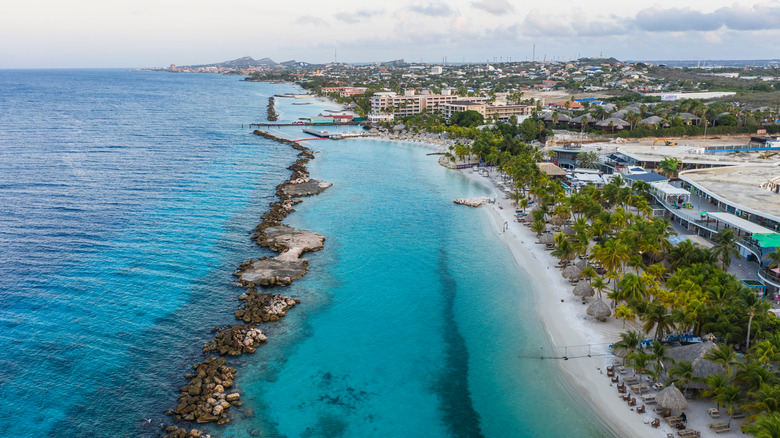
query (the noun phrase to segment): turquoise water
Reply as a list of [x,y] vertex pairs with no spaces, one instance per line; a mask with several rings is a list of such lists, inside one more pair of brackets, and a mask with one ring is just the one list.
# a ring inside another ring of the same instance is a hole
[[[237,77],[115,71],[0,71],[0,392],[5,414],[0,420],[0,436],[156,436],[190,365],[200,360],[200,349],[213,327],[232,322],[240,289],[231,285],[233,269],[243,260],[269,254],[248,239],[298,151],[250,134],[247,123],[264,120],[268,95],[298,90],[290,85],[240,82]],[[453,198],[487,194],[481,187],[437,165],[426,149],[415,146],[354,140],[308,142],[319,154],[309,165],[314,177],[335,183],[330,190],[299,205],[286,222],[327,236],[325,250],[310,254],[311,272],[283,292],[303,299],[281,322],[265,327],[270,339],[256,354],[235,359],[245,406],[232,409],[234,420],[224,428],[210,427],[213,436],[370,436],[603,436],[607,434],[560,384],[561,376],[550,363],[518,358],[519,352],[546,344],[546,336],[532,311],[531,293],[484,211],[453,205]],[[277,99],[280,122],[317,114],[329,105],[292,105],[292,99]],[[304,137],[299,128],[277,130],[290,138]]]
[[[254,429],[270,436],[459,436],[463,437],[550,436],[606,436],[607,432],[589,419],[588,411],[571,398],[552,363],[518,358],[519,352],[547,344],[547,338],[533,312],[533,302],[524,274],[518,270],[507,247],[499,240],[486,212],[452,204],[456,197],[488,196],[486,189],[437,164],[437,156],[425,156],[430,150],[418,146],[365,140],[306,143],[320,153],[309,166],[313,177],[335,183],[331,189],[300,204],[286,222],[327,236],[324,251],[307,254],[313,268],[308,275],[288,289],[305,303],[288,314],[283,332],[276,335],[260,354],[249,358],[243,386],[249,406],[257,410],[254,419],[228,426],[225,436],[244,436]],[[286,130],[289,138],[297,137],[296,130]]]

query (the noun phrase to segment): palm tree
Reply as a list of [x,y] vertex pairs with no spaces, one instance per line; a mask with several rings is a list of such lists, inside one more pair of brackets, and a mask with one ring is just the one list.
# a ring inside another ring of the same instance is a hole
[[732,256],[739,259],[739,250],[737,244],[738,238],[733,229],[727,228],[723,228],[714,238],[715,244],[711,250],[712,253],[720,263],[720,265],[723,270],[727,270],[730,265]]
[[[638,331],[632,330],[627,330],[629,331],[620,333],[620,340],[614,343],[612,346],[613,349],[621,349],[626,350],[627,354],[626,357],[631,354],[641,349],[641,343],[643,338]],[[625,362],[625,356],[624,358],[624,364]]]
[[[727,385],[728,381],[723,375],[716,373],[708,375],[705,379],[705,383],[708,388],[701,391],[699,395],[701,397],[713,397],[719,393],[723,387]],[[719,409],[720,407],[720,403],[716,402]]]
[[769,253],[764,256],[762,260],[768,260],[769,262],[767,268],[770,269],[780,266],[780,247],[775,247],[775,251]]
[[[540,237],[545,228],[546,224],[543,219],[537,219],[532,222],[531,229],[535,232],[536,232],[538,237]],[[538,211],[540,210],[536,210],[534,211]]]
[[733,348],[726,344],[719,344],[714,348],[710,349],[702,358],[721,365],[726,371],[728,378],[731,378],[733,370],[732,368],[737,362],[737,355]]
[[592,280],[591,285],[598,293],[598,298],[602,300],[602,291],[608,288],[608,284],[605,281],[603,277],[596,277]]
[[734,385],[728,385],[721,387],[713,398],[714,401],[725,406],[730,417],[728,422],[729,428],[738,404],[741,400],[741,391]]
[[570,258],[574,253],[574,249],[568,239],[566,239],[564,233],[557,233],[556,236],[557,245],[555,249],[550,254],[558,258],[564,264],[564,268],[569,263]]
[[619,288],[618,301],[633,302],[641,302],[647,295],[646,285],[641,277],[633,273],[627,273],[618,283]]
[[765,339],[752,346],[751,353],[756,360],[767,365],[774,362],[780,362],[780,348],[769,340]]
[[750,401],[744,407],[744,409],[755,414],[746,419],[745,422],[749,423],[757,419],[760,414],[775,413],[780,412],[780,387],[775,385],[768,385],[766,384],[761,386],[758,390],[749,392],[748,394]]
[[749,357],[747,362],[738,364],[739,369],[736,373],[734,378],[736,382],[747,387],[749,391],[755,390],[759,388],[764,384],[768,384],[773,385],[777,383],[778,379],[777,375],[770,369],[764,366],[761,362]]
[[626,321],[631,321],[633,322],[636,318],[636,314],[633,309],[629,306],[625,304],[621,304],[615,308],[615,317],[623,320],[623,328],[625,328]]
[[597,153],[592,151],[587,152],[578,153],[576,161],[578,167],[583,168],[593,169],[598,168],[599,162],[599,157]]
[[744,427],[745,431],[753,435],[757,438],[780,438],[780,413],[774,412],[772,413],[759,415],[756,419],[756,423]]
[[662,160],[658,165],[658,169],[667,177],[672,178],[676,177],[678,173],[681,168],[682,163],[677,158],[673,157],[667,157]]
[[647,302],[644,311],[640,313],[640,318],[643,322],[643,329],[646,333],[650,333],[654,327],[656,331],[654,338],[655,340],[659,341],[663,338],[665,334],[671,331],[671,318],[663,304],[653,301],[655,302]]
[[640,350],[636,352],[629,354],[626,358],[631,366],[639,376],[639,380],[641,384],[642,379],[642,375],[647,371],[651,363],[652,356]]
[[671,366],[668,371],[670,378],[667,384],[675,384],[675,386],[682,386],[685,393],[687,394],[689,384],[694,381],[693,368],[692,363],[685,361],[678,361]]

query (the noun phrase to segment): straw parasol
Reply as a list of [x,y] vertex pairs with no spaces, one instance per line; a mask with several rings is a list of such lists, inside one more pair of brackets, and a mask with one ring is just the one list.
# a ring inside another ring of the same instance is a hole
[[582,270],[576,266],[572,265],[570,265],[564,269],[562,273],[562,276],[569,279],[579,279],[581,276]]
[[573,295],[584,298],[586,297],[590,297],[594,295],[594,291],[592,287],[589,283],[585,282],[580,282],[574,287],[573,291]]
[[575,266],[576,266],[581,269],[584,269],[588,264],[588,260],[584,258],[576,262]]
[[565,226],[562,231],[565,235],[570,236],[576,234],[576,232],[569,226]]
[[546,245],[551,245],[555,243],[554,236],[549,233],[545,233],[547,234],[543,234],[540,238],[540,242]]
[[602,320],[611,315],[611,311],[608,305],[602,300],[598,299],[589,305],[586,311],[587,314],[594,317]]
[[687,401],[684,396],[676,386],[670,385],[659,392],[656,396],[656,401],[661,407],[676,410],[683,410],[687,408]]
[[564,220],[561,216],[557,215],[555,215],[550,219],[549,223],[552,225],[556,226],[560,226],[564,224]]

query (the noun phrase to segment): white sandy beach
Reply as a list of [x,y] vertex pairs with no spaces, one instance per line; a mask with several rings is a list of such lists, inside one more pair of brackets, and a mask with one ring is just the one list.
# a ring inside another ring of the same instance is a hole
[[[590,406],[616,435],[622,437],[666,437],[668,433],[677,433],[662,420],[659,429],[652,428],[649,423],[656,418],[661,418],[653,411],[657,404],[646,405],[647,413],[639,414],[618,396],[617,390],[606,375],[606,368],[615,357],[609,353],[608,345],[619,339],[619,333],[623,331],[621,320],[611,317],[605,322],[596,321],[585,313],[586,307],[579,298],[571,294],[572,287],[555,266],[558,261],[537,242],[537,236],[532,230],[515,220],[515,207],[511,199],[505,199],[503,193],[486,178],[469,169],[458,172],[491,190],[497,202],[493,204],[486,204],[481,207],[493,218],[495,232],[501,236],[511,250],[519,268],[525,271],[534,292],[534,299],[538,315],[550,335],[553,345],[557,347],[554,355],[562,355],[565,345],[570,360],[554,360],[569,378],[570,388],[578,392],[582,400]],[[688,417],[688,428],[701,432],[701,436],[731,436],[742,435],[738,427],[739,419],[732,422],[731,432],[716,435],[709,425],[714,422],[727,422],[729,417],[725,414],[717,419],[710,418],[706,410],[716,405],[706,401],[693,399],[685,411]],[[640,396],[636,393],[637,407],[643,405]],[[589,343],[592,357],[587,357]],[[505,222],[509,228],[502,232]],[[589,303],[596,298],[588,298]]]

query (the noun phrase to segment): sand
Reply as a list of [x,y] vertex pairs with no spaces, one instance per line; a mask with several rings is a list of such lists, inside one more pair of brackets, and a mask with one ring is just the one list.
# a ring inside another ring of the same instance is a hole
[[[603,422],[617,437],[665,437],[667,433],[676,433],[661,420],[661,427],[654,429],[648,423],[658,417],[653,410],[658,404],[646,405],[647,412],[639,415],[619,397],[617,390],[606,375],[606,369],[616,357],[610,353],[608,345],[619,339],[619,333],[625,330],[622,321],[610,316],[606,322],[597,321],[585,313],[587,306],[581,303],[581,299],[571,294],[573,288],[556,267],[557,260],[537,242],[536,234],[529,228],[515,220],[515,207],[512,199],[505,199],[503,193],[487,178],[469,169],[459,171],[462,175],[490,189],[497,200],[495,204],[486,204],[481,207],[492,217],[495,231],[505,241],[512,253],[519,268],[524,271],[532,286],[537,314],[549,334],[555,348],[554,355],[563,356],[564,352],[570,360],[554,360],[549,362],[559,364],[568,378],[569,389],[575,391],[583,402],[590,406]],[[739,434],[737,421],[732,422],[731,432],[717,435],[708,426],[714,422],[728,422],[728,416],[724,415],[717,419],[710,418],[706,411],[715,404],[702,400],[689,400],[689,407],[685,411],[688,416],[688,427],[699,431],[704,436],[731,436]],[[642,403],[639,395],[635,395],[640,407]],[[589,303],[597,298],[592,297],[587,299]],[[625,377],[633,374],[629,369]]]
[[[468,168],[457,172],[489,189],[497,202],[480,206],[492,219],[493,230],[507,244],[518,266],[524,272],[532,287],[537,315],[549,334],[554,350],[545,355],[568,356],[570,360],[551,360],[550,363],[560,366],[566,379],[565,386],[581,401],[589,406],[607,428],[619,437],[666,437],[668,433],[676,437],[677,433],[662,420],[660,428],[652,428],[649,423],[659,417],[654,411],[658,404],[648,404],[644,414],[635,413],[635,408],[643,404],[639,394],[634,394],[638,406],[630,407],[619,396],[616,387],[606,375],[606,369],[616,358],[607,347],[618,340],[620,333],[631,328],[642,332],[639,327],[628,322],[624,329],[622,320],[611,317],[605,322],[596,321],[585,313],[587,306],[571,293],[573,288],[556,267],[558,262],[543,245],[536,244],[537,236],[531,229],[516,221],[514,203],[487,178]],[[716,405],[706,400],[688,399],[689,405],[685,411],[688,418],[688,428],[699,431],[702,437],[725,437],[743,435],[739,430],[739,420],[732,421],[730,432],[717,434],[708,426],[712,423],[729,421],[727,414],[713,420],[707,412]],[[413,141],[383,136],[360,138],[411,144],[442,152],[447,148],[439,142]],[[633,374],[630,369],[620,380]],[[586,302],[591,303],[596,297],[590,297]],[[490,176],[495,177],[495,172],[491,171]]]

